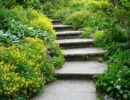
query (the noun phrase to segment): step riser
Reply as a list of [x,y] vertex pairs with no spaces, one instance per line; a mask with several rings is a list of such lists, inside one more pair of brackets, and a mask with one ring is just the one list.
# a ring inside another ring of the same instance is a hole
[[57,24],[61,24],[63,22],[59,21],[52,21],[53,26],[54,25]]
[[65,79],[63,80],[73,79],[71,80],[76,79],[76,80],[79,79],[85,80],[88,79],[93,79],[93,76],[95,75],[80,75],[82,74],[77,75],[65,74],[56,74],[55,77],[56,75],[56,79],[60,80]]
[[83,55],[85,56],[79,55],[73,55],[75,56],[69,55],[65,56],[65,60],[68,61],[99,61],[99,60],[103,55],[104,54],[100,55],[102,54],[98,55],[91,55],[89,56],[85,55],[87,56]]
[[93,43],[71,43],[69,44],[60,44],[60,47],[63,49],[67,49],[80,48],[92,47],[93,45]]
[[72,39],[81,38],[81,35],[79,34],[73,35],[75,34],[71,35],[57,35],[57,40],[66,39]]
[[62,23],[60,22],[52,22],[53,25],[60,25]]
[[66,28],[63,27],[61,28],[53,28],[57,31],[55,32],[66,31],[73,31],[73,28],[69,27],[64,27]]

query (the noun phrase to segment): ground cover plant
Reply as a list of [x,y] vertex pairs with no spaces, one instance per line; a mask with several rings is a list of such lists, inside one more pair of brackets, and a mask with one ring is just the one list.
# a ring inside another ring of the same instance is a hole
[[0,15],[0,65],[0,100],[26,100],[40,92],[41,88],[47,83],[52,81],[55,79],[54,74],[55,69],[61,67],[64,61],[64,58],[60,48],[59,47],[55,42],[56,36],[50,19],[45,16],[41,10],[42,4],[40,4],[39,0],[35,0],[33,1],[29,0],[28,2],[23,0],[18,1],[12,0],[0,0],[1,4]]
[[[129,78],[130,74],[130,64],[129,66],[130,58],[130,54],[129,56],[130,50],[130,27],[129,29],[130,23],[130,1],[128,0],[76,0],[69,0],[69,1],[65,3],[66,0],[50,0],[46,2],[44,6],[46,10],[46,14],[48,14],[52,16],[50,17],[57,19],[57,18],[62,20],[65,24],[69,24],[74,26],[74,28],[82,30],[84,30],[83,35],[82,33],[83,38],[86,38],[92,35],[95,41],[95,45],[99,47],[103,47],[107,51],[105,55],[105,60],[107,60],[108,64],[108,69],[104,75],[97,76],[96,81],[97,91],[99,91],[104,95],[108,95],[116,100],[129,100],[130,98],[130,82]],[[56,1],[59,2],[57,5]]]

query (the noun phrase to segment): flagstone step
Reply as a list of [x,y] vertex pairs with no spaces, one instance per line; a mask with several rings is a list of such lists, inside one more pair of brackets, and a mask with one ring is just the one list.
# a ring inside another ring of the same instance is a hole
[[64,39],[60,40],[57,40],[57,42],[63,49],[70,48],[68,49],[72,48],[76,48],[89,47],[93,45],[94,40],[92,39]]
[[83,60],[94,60],[94,61],[99,59],[100,56],[101,58],[104,54],[106,52],[102,49],[100,48],[96,48],[93,47],[89,48],[81,48],[69,49],[65,49],[64,48],[63,53],[67,61],[71,60],[70,61],[76,60],[76,61],[80,60],[78,61]]
[[94,61],[68,61],[67,63],[66,61],[62,68],[58,70],[55,72],[57,79],[86,79],[90,78],[91,79],[94,75],[103,74],[107,68],[107,64],[106,63],[102,63]]
[[69,31],[73,30],[73,27],[69,25],[57,24],[59,25],[53,25],[53,28],[57,31]]
[[61,32],[57,32],[57,38],[58,40],[63,39],[69,39],[80,38],[83,31],[59,31]]
[[57,32],[57,35],[64,35],[62,36],[71,35],[81,35],[83,31],[77,31],[79,30],[75,31],[65,31]]
[[37,96],[32,99],[33,100],[96,100],[96,90],[94,84],[91,80],[58,80],[56,81],[51,83],[47,85],[45,85],[47,86],[43,88],[45,88],[44,91],[43,91]]

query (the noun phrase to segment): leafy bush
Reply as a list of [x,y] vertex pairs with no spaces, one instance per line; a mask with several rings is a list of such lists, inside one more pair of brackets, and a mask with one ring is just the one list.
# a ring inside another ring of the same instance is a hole
[[41,10],[43,9],[41,5],[40,0],[0,0],[1,4],[2,5],[6,7],[6,8],[10,8],[17,5],[22,5],[22,6],[27,8],[28,7],[32,7],[36,9]]
[[84,4],[84,9],[87,9],[94,12],[97,12],[98,10],[107,11],[111,9],[112,9],[112,4],[111,4],[107,1],[96,1],[92,0],[94,1],[88,1],[88,2]]
[[62,8],[56,11],[53,15],[53,16],[55,19],[60,18],[60,19],[64,18],[68,16],[72,13],[72,10],[70,8],[66,7],[64,8]]
[[[8,70],[6,72],[4,72],[1,74],[0,75],[6,75],[10,78],[8,79],[10,80],[4,79],[3,81],[1,78],[1,81],[3,85],[0,85],[1,89],[2,89],[0,93],[1,98],[6,99],[13,99],[22,98],[25,100],[31,96],[38,93],[41,89],[45,82],[49,82],[53,80],[54,80],[54,69],[55,71],[54,65],[58,65],[55,67],[61,67],[62,64],[59,62],[63,62],[62,59],[58,59],[53,59],[48,55],[47,50],[42,40],[37,39],[27,38],[16,47],[15,45],[11,46],[7,48],[1,46],[0,49],[0,62],[4,62],[4,65]],[[11,80],[10,79],[12,79],[13,75],[15,76],[17,80]],[[15,66],[11,69],[9,69],[7,68],[11,66],[10,65]],[[13,87],[17,89],[15,91],[13,88]],[[9,73],[10,74],[5,73],[8,71]],[[2,79],[5,76],[1,76]],[[19,85],[16,85],[16,81],[17,83]],[[7,86],[10,86],[9,89]],[[5,92],[3,91],[7,91],[7,93]],[[1,87],[5,86],[4,88]],[[3,70],[5,69],[0,69]],[[8,85],[11,84],[13,85]],[[5,89],[7,88],[8,90]],[[54,57],[56,58],[56,56]],[[59,58],[58,56],[57,58]],[[17,82],[18,81],[20,82]]]
[[70,24],[71,24],[75,27],[80,28],[84,27],[85,25],[86,20],[88,20],[88,16],[89,17],[91,13],[88,11],[80,11],[73,13],[68,17],[67,18],[65,21],[65,23]]
[[89,27],[87,27],[86,29],[85,27],[83,34],[81,35],[85,38],[89,37],[90,35],[90,34],[94,33],[94,29]]
[[16,5],[16,0],[0,0],[0,4],[1,3],[0,5],[3,5],[8,8],[12,7],[12,6]]
[[130,50],[119,53],[115,54],[112,58],[111,63],[108,67],[108,68],[107,72],[103,75],[98,76],[98,79],[96,83],[97,89],[106,93],[115,99],[122,100],[129,100],[130,98],[130,91],[129,93],[130,85],[130,79],[127,77],[130,77],[129,61],[130,59],[130,51],[128,51]]
[[[14,98],[20,99],[21,97],[21,99],[25,97],[22,97],[22,94],[19,93],[25,92],[23,90],[21,91],[21,89],[24,89],[23,87],[24,87],[26,80],[25,82],[25,78],[20,76],[20,74],[15,72],[16,68],[16,66],[11,65],[3,63],[4,62],[0,62],[0,83],[1,81],[0,90],[0,94],[1,100],[4,100]],[[19,98],[18,96],[19,95]]]
[[108,26],[109,28],[111,24],[107,23],[112,21],[110,20],[109,22],[107,14],[103,12],[99,12],[93,13],[91,11],[87,11],[83,10],[82,11],[78,11],[73,13],[68,17],[65,18],[65,23],[67,24],[71,24],[75,27],[77,28],[81,28],[90,27],[99,29],[99,30],[108,28]]
[[[44,70],[46,66],[46,68],[48,67],[44,64],[46,61],[46,49],[42,41],[38,39],[26,39],[20,47],[21,48],[17,48],[16,46],[10,46],[9,48],[1,47],[0,50],[0,61],[1,61],[7,64],[15,66],[15,68],[16,69],[12,70],[10,74],[13,73],[21,77],[22,78],[19,83],[19,84],[17,85],[22,84],[24,85],[20,86],[20,90],[18,87],[17,93],[16,91],[13,95],[13,93],[11,93],[8,95],[5,94],[1,97],[10,99],[12,98],[16,98],[15,95],[19,97],[24,96],[24,98],[27,98],[33,95],[34,94],[39,92],[42,86],[45,81],[45,77],[47,81],[48,80],[53,76],[51,76],[46,77],[46,72],[48,72],[49,71],[51,75],[53,75],[54,74],[50,71],[53,69],[49,70],[48,69]],[[9,83],[9,82],[5,84],[8,86],[12,83]],[[42,70],[44,71],[45,75],[42,72]],[[0,94],[4,93],[4,89],[3,92]],[[17,86],[15,82],[14,84]],[[11,75],[10,77],[12,77]],[[24,82],[23,80],[24,78]],[[3,80],[2,82],[4,82]],[[6,80],[5,81],[6,83]]]
[[[0,41],[4,43],[2,44],[11,44],[19,41],[19,42],[26,37],[37,37],[43,40],[47,49],[49,50],[52,49],[53,51],[53,55],[52,60],[54,57],[54,63],[60,63],[59,65],[61,68],[60,64],[62,63],[63,65],[64,58],[63,60],[63,55],[57,44],[56,46],[55,39],[56,38],[55,31],[54,32],[53,27],[50,19],[49,19],[44,15],[40,12],[31,8],[25,9],[23,9],[23,7],[16,6],[16,7],[10,10],[8,10],[5,8],[3,8],[7,10],[1,10],[1,12],[7,12],[3,15],[2,15],[4,20],[6,20],[1,27],[2,31],[3,29],[1,36],[2,36]],[[7,21],[7,15],[11,14],[9,13],[12,13],[8,19]],[[57,61],[56,59],[57,57]],[[13,16],[14,15],[16,16]],[[4,40],[5,39],[7,40]],[[59,59],[61,60],[58,60]]]
[[121,52],[120,52],[117,54],[115,54],[111,57],[110,62],[112,62],[120,65],[121,64],[125,66],[128,66],[130,69],[130,61],[129,63],[130,59],[130,51],[128,49],[127,51]]
[[[68,9],[66,9],[65,7],[68,6],[69,1],[68,0],[48,0],[44,2],[44,4],[43,4],[43,11],[45,14],[53,18],[54,17],[54,18],[61,17],[65,15],[62,15],[65,12],[66,12],[66,10],[68,10]],[[66,9],[66,10],[63,10],[63,9]],[[62,8],[64,8],[62,9]],[[56,12],[54,13],[54,12]],[[62,9],[62,10],[61,9]],[[63,13],[62,12],[63,12]],[[56,14],[55,14],[56,13]],[[54,17],[55,16],[55,17]]]
[[94,40],[96,45],[104,46],[104,43],[106,43],[105,36],[106,38],[106,32],[104,31],[99,31],[95,32],[94,36]]
[[[60,48],[58,47],[60,46],[55,43],[56,36],[50,19],[48,18],[41,12],[32,8],[27,8],[25,9],[21,6],[16,6],[12,8],[8,9],[2,6],[2,9],[0,9],[0,62],[0,93],[0,98],[3,100],[26,100],[38,93],[41,89],[44,84],[54,80],[54,72],[55,68],[60,68],[64,62],[64,58]],[[5,78],[7,75],[7,79]],[[4,66],[5,68],[2,67]],[[16,79],[11,79],[14,78]]]
[[31,8],[23,9],[23,7],[17,7],[19,6],[16,7],[13,9],[12,10],[19,19],[21,21],[29,26],[34,28],[35,29],[39,30],[46,31],[49,33],[51,33],[52,36],[54,33],[53,27],[50,19],[48,19],[45,15],[44,16],[42,12],[35,10]]

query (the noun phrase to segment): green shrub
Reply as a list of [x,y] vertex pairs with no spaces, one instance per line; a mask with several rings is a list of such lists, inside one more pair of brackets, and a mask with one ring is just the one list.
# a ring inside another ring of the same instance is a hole
[[55,19],[60,18],[60,19],[65,18],[71,14],[72,13],[72,9],[68,8],[70,7],[66,7],[64,8],[58,9],[53,15],[53,16]]
[[[22,9],[24,8],[20,6],[21,7],[16,6],[16,7],[10,10],[8,10],[5,8],[3,8],[7,10],[0,10],[1,11],[3,15],[2,15],[3,17],[2,18],[6,21],[2,24],[1,28],[2,30],[0,34],[1,37],[0,38],[1,43],[6,45],[9,44],[9,45],[14,43],[19,42],[26,37],[37,37],[43,40],[47,49],[53,49],[54,53],[53,52],[53,56],[51,59],[53,59],[53,57],[58,59],[62,59],[60,60],[54,60],[55,63],[59,64],[60,62],[59,67],[62,62],[63,64],[64,57],[63,59],[63,55],[60,50],[58,45],[56,45],[55,40],[56,37],[55,32],[53,29],[53,27],[50,19],[49,19],[44,15],[40,12],[31,8],[26,9]],[[11,16],[7,19],[8,14],[9,15]],[[4,15],[4,11],[6,12]],[[14,13],[12,14],[10,15],[10,13]]]
[[90,11],[86,11],[82,10],[84,11],[78,11],[73,13],[68,17],[65,18],[65,22],[66,24],[70,24],[77,28],[81,28],[90,27],[98,28],[99,30],[104,29],[105,29],[109,28],[111,24],[108,23],[112,20],[109,21],[108,18],[107,14],[106,14],[103,12],[99,12],[93,13]]
[[35,10],[31,8],[23,9],[23,7],[18,7],[18,6],[12,9],[12,10],[19,19],[21,21],[31,27],[32,27],[37,30],[47,31],[49,35],[49,33],[52,35],[56,34],[55,33],[53,29],[53,27],[50,19],[48,19],[45,15],[44,16],[42,12]]
[[[15,69],[10,73],[9,74],[13,73],[21,77],[21,79],[17,87],[16,82],[15,84],[16,88],[19,87],[19,84],[23,84],[22,86],[20,85],[20,89],[18,88],[17,92],[13,93],[11,93],[8,95],[3,95],[3,98],[9,99],[14,98],[15,100],[15,98],[23,96],[25,98],[27,98],[39,92],[45,81],[45,77],[43,73],[42,74],[42,69],[43,65],[45,67],[43,64],[46,58],[46,50],[44,45],[42,41],[37,39],[27,39],[23,45],[20,45],[23,47],[18,48],[15,46],[11,46],[8,48],[1,47],[0,50],[0,61],[2,61],[7,64],[15,66]],[[9,82],[5,84],[8,86],[9,86],[10,82]],[[44,71],[45,74],[48,70]],[[26,42],[26,41],[30,41],[31,42]],[[48,75],[47,79],[49,77]],[[4,92],[5,91],[1,92],[4,93]],[[11,75],[10,77],[12,77]],[[24,82],[23,80],[24,78]],[[3,80],[2,82],[4,82]],[[16,96],[18,97],[15,97]]]
[[[25,82],[25,78],[20,76],[20,74],[15,72],[16,68],[16,66],[11,65],[3,63],[4,62],[0,62],[0,83],[1,81],[0,88],[0,96],[1,100],[5,100],[15,98],[19,99],[22,98],[20,99],[24,98],[24,99],[26,98],[21,96],[23,95],[19,93],[22,93],[22,91],[25,92],[21,89],[24,89]],[[19,98],[18,96],[19,94]]]
[[112,9],[112,4],[107,1],[96,1],[92,0],[94,1],[90,1],[84,4],[84,8],[94,12],[96,12],[100,10],[105,11],[110,11],[108,10]]
[[82,35],[85,39],[86,38],[89,37],[93,32],[94,34],[94,29],[89,27],[85,28],[85,29]]
[[[13,98],[14,100],[16,94],[18,97],[23,96],[26,98],[32,96],[40,91],[42,86],[44,85],[45,81],[48,82],[53,80],[54,78],[54,71],[55,69],[52,62],[50,62],[54,60],[48,58],[47,52],[45,47],[43,41],[42,41],[38,39],[34,39],[28,38],[29,39],[25,39],[21,44],[22,45],[18,45],[18,47],[14,46],[11,46],[7,48],[3,47],[0,47],[0,61],[5,63],[6,64],[7,64],[7,67],[10,67],[10,65],[14,66],[14,69],[11,70],[7,68],[9,72],[8,74],[11,75],[10,78],[13,77],[12,75],[14,74],[14,77],[18,77],[15,83],[15,80],[15,79],[11,81],[11,80],[4,85],[5,80],[2,81],[3,83],[4,84],[2,85],[0,85],[1,89],[3,89],[2,87],[3,85],[6,87],[4,88],[8,88],[8,87],[5,86],[9,86],[10,82],[13,82],[14,80],[14,83],[12,83],[12,91],[10,86],[9,91],[8,91],[4,93],[4,90],[1,90],[2,91],[0,95],[4,98],[9,99]],[[15,89],[15,84],[17,89],[13,91],[13,85]],[[16,85],[17,80],[19,81],[17,84],[18,84],[18,88],[17,85]],[[6,76],[6,73],[4,73],[1,75],[5,74]],[[19,84],[23,84],[21,85],[19,87]],[[9,94],[7,93],[10,92]],[[6,65],[4,66],[6,67]],[[1,76],[3,77],[5,76]],[[3,94],[5,95],[2,95]]]
[[111,24],[111,19],[110,21],[109,15],[108,15],[105,13],[101,11],[98,12],[94,13],[93,13],[87,18],[89,19],[85,21],[85,26],[88,27],[94,27],[98,29],[98,30],[107,29],[109,28]]
[[56,69],[61,68],[64,62],[64,57],[62,52],[59,48],[59,46],[56,46],[54,50],[53,51],[53,55],[56,55],[54,56],[53,57],[53,63]]
[[[118,24],[117,24],[115,25],[114,25],[111,32],[107,34],[109,35],[108,36],[111,41],[118,42],[120,43],[128,41],[129,37],[129,34],[126,28],[123,27]],[[113,31],[113,29],[114,29],[114,30]]]
[[16,5],[16,0],[0,0],[1,5],[3,5],[8,8],[12,7],[12,6]]
[[91,13],[88,11],[80,11],[72,13],[69,17],[66,18],[65,23],[70,24],[72,24],[74,27],[81,28],[85,26],[85,21],[88,20],[88,16],[89,17]]
[[125,65],[123,66],[128,66],[130,69],[130,51],[128,49],[127,51],[121,52],[118,53],[113,55],[110,59],[110,62],[112,62],[120,65],[121,64]]
[[6,8],[10,8],[17,5],[21,5],[25,8],[26,7],[32,7],[36,9],[41,10],[43,9],[39,0],[0,0],[1,5],[5,6]]
[[130,59],[130,52],[129,50],[122,52],[114,54],[115,55],[111,58],[111,60],[112,58],[111,63],[108,67],[108,68],[107,72],[103,75],[98,76],[98,79],[96,83],[97,89],[104,94],[107,94],[112,97],[116,100],[129,100],[130,98],[130,91],[129,93],[130,85],[130,78],[127,77],[130,77],[129,61]]
[[106,32],[104,31],[97,31],[94,35],[94,40],[96,45],[100,46],[104,46],[104,43],[106,43],[106,39],[105,41],[106,36]]
[[[60,48],[59,49],[59,45],[57,45],[55,41],[56,37],[55,32],[53,29],[53,26],[50,19],[46,17],[43,13],[39,11],[34,9],[35,8],[36,8],[35,4],[33,4],[34,8],[28,7],[30,8],[25,8],[29,6],[28,5],[32,6],[30,0],[25,0],[25,4],[23,0],[21,1],[18,0],[17,3],[19,3],[25,7],[19,6],[14,6],[15,4],[11,3],[9,7],[9,4],[5,5],[7,1],[8,2],[14,2],[5,0],[5,4],[2,5],[2,9],[0,9],[0,99],[5,100],[26,100],[38,93],[41,89],[44,84],[54,80],[54,74],[55,68],[60,68],[64,62],[64,58]],[[31,1],[34,3],[35,2],[36,0]]]
[[[65,12],[66,12],[66,10],[67,10],[69,9],[64,8],[68,6],[68,2],[70,1],[67,0],[48,0],[44,2],[43,6],[43,10],[45,14],[53,18],[53,17],[56,18],[61,18],[63,16],[65,15],[61,15]],[[67,9],[65,10],[63,9]],[[62,14],[62,12],[63,12],[63,13]],[[60,15],[59,16],[59,14],[60,14]]]
[[120,25],[116,24],[117,25],[113,25],[112,29],[108,30],[103,32],[104,31],[97,31],[95,34],[95,43],[98,44],[100,45],[98,46],[103,46],[99,44],[102,44],[100,43],[105,44],[109,44],[116,43],[121,44],[125,43],[123,44],[127,46],[127,42],[129,39],[129,34],[126,28],[121,27]]
[[54,69],[55,71],[53,64],[49,63],[52,62],[48,60],[52,60],[48,58],[47,60],[47,56],[49,56],[47,53],[46,48],[42,40],[38,39],[25,39],[22,45],[21,43],[21,46],[23,47],[19,48],[23,51],[23,53],[25,52],[26,53],[28,52],[27,56],[26,54],[27,58],[29,58],[33,63],[38,64],[35,66],[38,66],[44,74],[46,80],[49,81],[53,80],[54,76]]

